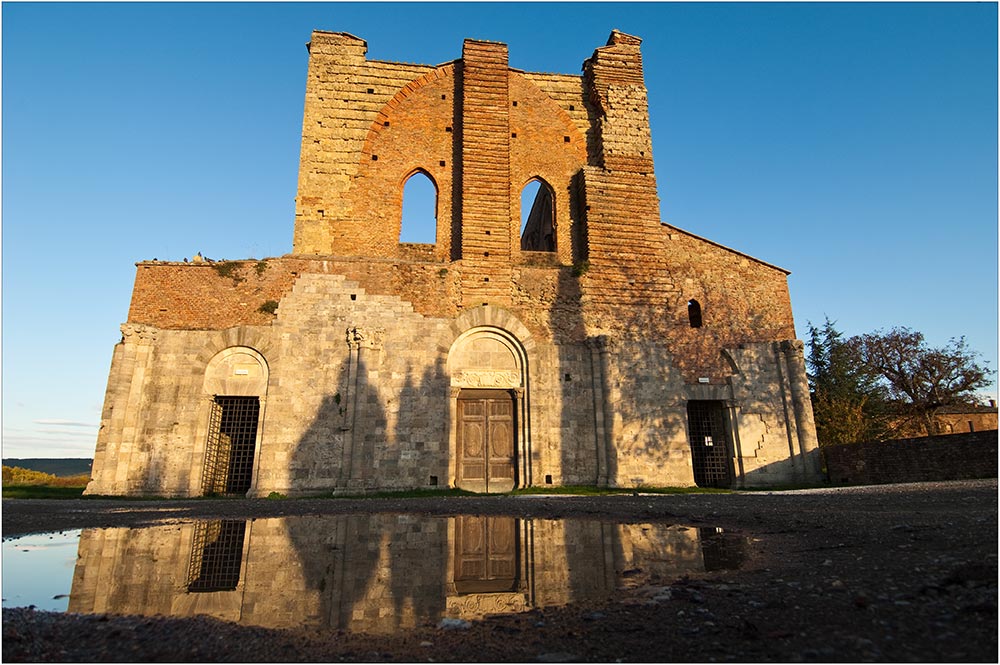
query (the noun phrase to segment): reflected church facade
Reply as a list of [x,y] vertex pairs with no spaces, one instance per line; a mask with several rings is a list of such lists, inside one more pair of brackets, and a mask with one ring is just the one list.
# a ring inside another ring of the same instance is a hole
[[526,520],[507,517],[463,516],[437,519],[409,515],[348,515],[336,516],[214,521],[139,529],[89,529],[82,533],[69,604],[69,612],[178,616],[207,615],[229,621],[274,628],[317,627],[372,633],[391,633],[447,618],[473,620],[492,614],[524,612],[530,609],[604,598],[630,580],[622,573],[641,568],[644,575],[669,579],[740,565],[748,545],[743,537],[716,534],[717,530],[665,525],[625,525],[583,521]]
[[[505,44],[466,39],[460,59],[434,66],[368,60],[366,42],[350,34],[316,31],[311,40],[292,254],[260,260],[139,263],[128,317],[114,349],[89,494],[192,496],[220,494],[259,496],[443,487],[495,493],[532,485],[673,486],[705,485],[728,487],[810,482],[820,475],[801,341],[795,340],[786,271],[660,221],[639,38],[616,32],[584,62],[582,75],[540,74],[510,68]],[[429,179],[436,194],[434,243],[401,243],[402,191],[415,176]],[[522,215],[520,194],[529,183],[538,183],[534,204]]]

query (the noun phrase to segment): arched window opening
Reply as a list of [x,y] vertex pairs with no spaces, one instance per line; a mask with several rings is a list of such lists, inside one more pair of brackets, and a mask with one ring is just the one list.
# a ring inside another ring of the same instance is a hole
[[402,211],[399,242],[408,243],[435,244],[437,227],[436,213],[437,207],[437,190],[433,181],[423,172],[417,171],[406,180],[403,188]]
[[702,327],[702,314],[701,307],[697,300],[692,299],[688,303],[688,314],[690,326],[693,328],[698,328]]
[[540,180],[536,179],[531,181],[521,190],[521,249],[525,251],[555,251],[555,241],[553,220],[554,216],[553,196],[550,188]]

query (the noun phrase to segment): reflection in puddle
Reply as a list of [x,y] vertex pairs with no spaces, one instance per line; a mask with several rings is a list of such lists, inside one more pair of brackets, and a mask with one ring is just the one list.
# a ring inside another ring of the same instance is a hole
[[185,616],[204,614],[231,621],[276,628],[310,626],[380,634],[452,618],[468,619],[606,597],[638,575],[659,577],[663,584],[684,575],[739,566],[745,555],[746,539],[711,529],[645,524],[633,525],[571,520],[538,520],[471,516],[436,518],[407,515],[343,515],[339,516],[210,521],[141,529],[90,529],[82,534],[69,604],[70,612]]
[[11,607],[33,605],[38,609],[52,611],[65,611],[69,602],[68,595],[73,574],[81,531],[76,529],[55,533],[34,534],[14,539],[4,539],[2,545],[3,607]]

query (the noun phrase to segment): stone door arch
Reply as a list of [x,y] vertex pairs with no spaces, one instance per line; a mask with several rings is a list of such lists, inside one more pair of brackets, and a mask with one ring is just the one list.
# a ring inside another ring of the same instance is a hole
[[260,442],[269,375],[267,362],[259,352],[249,347],[229,347],[219,352],[208,362],[205,372],[203,386],[208,413],[208,419],[201,473],[201,490],[203,494],[230,494],[245,495],[253,488],[259,465]]
[[454,486],[478,492],[503,492],[527,484],[528,437],[526,392],[527,380],[527,356],[521,343],[508,330],[480,325],[462,333],[451,346],[448,356],[448,368],[451,379],[451,473]]

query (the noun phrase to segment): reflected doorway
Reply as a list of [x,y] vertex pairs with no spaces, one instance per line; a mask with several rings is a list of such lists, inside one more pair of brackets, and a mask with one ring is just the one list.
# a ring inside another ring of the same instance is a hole
[[463,390],[458,394],[457,407],[457,484],[460,488],[477,492],[504,492],[512,490],[516,485],[516,457],[514,441],[515,421],[515,401],[512,392],[501,390]]
[[454,578],[456,592],[460,594],[483,593],[499,593],[516,591],[518,587],[519,555],[519,520],[507,517],[457,516],[455,520],[455,555]]

